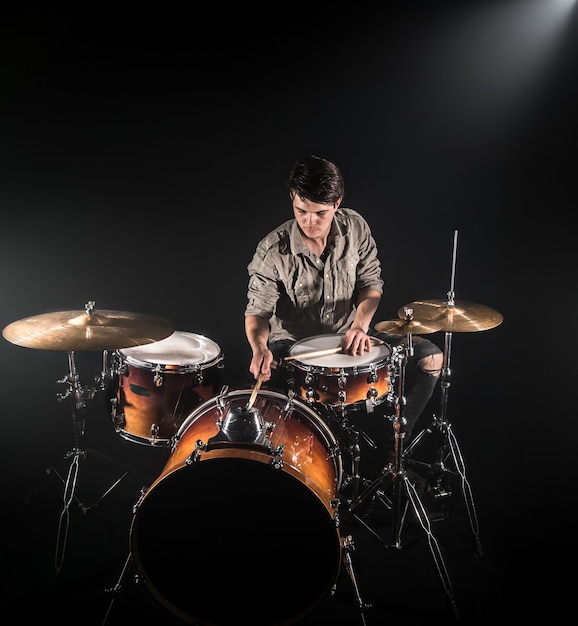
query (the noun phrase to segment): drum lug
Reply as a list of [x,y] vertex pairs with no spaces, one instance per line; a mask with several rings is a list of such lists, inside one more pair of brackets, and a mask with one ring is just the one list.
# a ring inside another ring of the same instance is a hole
[[374,387],[370,387],[367,393],[367,399],[371,400],[375,400],[378,396],[378,390]]
[[161,367],[159,363],[155,368],[154,372],[153,382],[155,387],[159,387],[162,386],[163,382],[163,377],[161,373]]
[[111,409],[111,416],[116,429],[120,430],[124,429],[126,425],[126,421],[124,412],[117,413],[118,401],[117,397],[110,399]]
[[223,385],[216,399],[218,407],[222,410],[224,409],[227,404],[229,390],[229,386],[227,385]]
[[194,380],[195,380],[195,386],[201,385],[204,379],[203,373],[201,369],[200,371],[196,372]]
[[271,464],[274,469],[281,469],[283,466],[283,455],[285,447],[284,443],[279,445],[271,451],[273,456]]
[[117,410],[118,404],[118,399],[116,398],[111,398],[110,401],[110,410],[111,416],[114,421],[116,421]]
[[188,466],[198,461],[202,452],[206,450],[207,444],[203,443],[200,439],[195,442],[195,450],[186,458],[185,462]]
[[148,490],[148,487],[144,487],[142,488],[141,488],[139,497],[136,503],[133,505],[132,510],[133,515],[137,515],[136,514]]
[[315,402],[319,400],[319,396],[315,390],[311,387],[309,387],[306,392],[306,398],[308,402]]
[[344,403],[346,402],[346,398],[347,396],[346,391],[342,390],[340,390],[337,395],[338,395],[338,398],[339,402]]
[[332,499],[329,501],[330,507],[334,510],[333,523],[335,528],[339,528],[341,523],[340,524],[340,520],[338,508],[341,502],[337,499]]
[[284,416],[290,417],[292,415],[294,408],[294,400],[296,396],[296,392],[292,389],[290,389],[287,394],[288,400],[283,409]]

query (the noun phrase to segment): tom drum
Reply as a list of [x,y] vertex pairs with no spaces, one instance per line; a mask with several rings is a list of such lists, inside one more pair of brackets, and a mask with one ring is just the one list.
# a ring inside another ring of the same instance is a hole
[[310,404],[319,403],[332,407],[338,407],[347,411],[362,409],[371,411],[374,406],[383,402],[390,388],[390,372],[389,368],[391,349],[387,344],[374,345],[370,352],[355,356],[345,353],[340,353],[318,356],[306,356],[316,352],[339,347],[342,335],[336,334],[325,334],[311,337],[298,341],[290,348],[289,355],[294,358],[288,362],[288,387]]
[[153,343],[119,350],[113,352],[109,395],[111,414],[117,432],[125,439],[145,445],[169,447],[172,438],[187,416],[199,405],[213,396],[220,387],[223,356],[220,346],[206,337],[191,332],[175,331],[171,336]]

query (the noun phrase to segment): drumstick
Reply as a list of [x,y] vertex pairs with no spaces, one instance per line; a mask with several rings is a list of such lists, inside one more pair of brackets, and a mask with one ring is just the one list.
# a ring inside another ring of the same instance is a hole
[[331,348],[318,350],[305,353],[287,356],[283,358],[283,361],[288,361],[296,359],[312,358],[324,356],[339,353],[344,349],[340,346],[340,347]]
[[260,373],[257,380],[250,397],[248,402],[246,406],[246,410],[249,411],[252,407],[254,403],[263,380],[263,373]]
[[[338,347],[330,348],[313,351],[310,352],[287,356],[282,359],[284,361],[288,361],[298,359],[304,359],[320,357],[338,353],[343,351],[343,346]],[[385,344],[385,341],[372,337],[370,338],[376,345],[380,345]]]

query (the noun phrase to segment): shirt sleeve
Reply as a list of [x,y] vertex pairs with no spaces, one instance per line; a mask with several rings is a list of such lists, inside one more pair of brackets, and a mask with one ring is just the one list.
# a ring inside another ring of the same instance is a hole
[[277,275],[273,261],[269,253],[269,249],[264,240],[258,244],[258,245],[251,261],[247,267],[249,278],[248,282],[247,301],[245,311],[245,315],[257,315],[265,318],[270,319],[273,314],[279,295]]
[[363,217],[359,216],[360,224],[359,254],[360,256],[356,286],[358,290],[372,289],[383,293],[384,282],[382,278],[382,270],[380,261],[378,255],[377,245],[367,222]]

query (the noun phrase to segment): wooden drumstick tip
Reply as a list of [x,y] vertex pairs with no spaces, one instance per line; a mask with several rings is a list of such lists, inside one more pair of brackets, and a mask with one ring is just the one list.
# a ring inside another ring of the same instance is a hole
[[250,397],[247,403],[246,408],[247,411],[251,409],[255,401],[262,383],[263,379],[263,373],[260,373],[257,380]]

